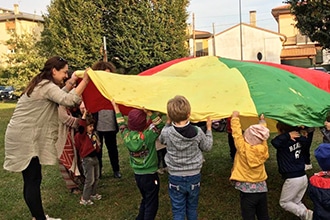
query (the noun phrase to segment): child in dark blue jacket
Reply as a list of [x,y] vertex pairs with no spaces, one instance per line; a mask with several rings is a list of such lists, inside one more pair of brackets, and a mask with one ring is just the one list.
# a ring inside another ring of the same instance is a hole
[[323,142],[315,150],[314,154],[322,171],[313,175],[310,179],[309,192],[309,196],[313,202],[314,208],[313,220],[325,220],[330,219],[330,137],[330,117],[328,117],[324,124],[325,126],[321,130],[323,137]]
[[308,184],[308,180],[307,176],[305,172],[305,162],[304,158],[302,154],[302,147],[304,142],[306,142],[307,138],[299,133],[299,129],[295,127],[287,125],[281,122],[277,122],[277,127],[279,135],[274,138],[270,143],[275,147],[277,151],[276,155],[277,159],[279,173],[280,173],[285,181],[282,187],[282,189],[279,203],[282,208],[292,213],[302,219],[308,219],[312,220],[313,215],[313,211],[307,209],[305,205],[302,203],[302,199],[306,191]]

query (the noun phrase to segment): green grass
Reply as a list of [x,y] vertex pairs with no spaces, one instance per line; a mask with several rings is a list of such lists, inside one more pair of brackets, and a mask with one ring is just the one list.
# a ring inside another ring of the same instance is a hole
[[[104,175],[99,184],[99,193],[103,196],[102,200],[98,201],[92,206],[84,207],[79,204],[79,195],[70,194],[66,188],[59,171],[58,166],[43,166],[43,179],[41,188],[45,212],[54,217],[60,217],[64,220],[87,220],[91,219],[102,220],[130,220],[134,219],[138,212],[138,207],[140,200],[140,194],[135,184],[133,172],[128,163],[128,152],[122,144],[121,138],[118,138],[121,171],[124,176],[120,179],[114,179],[106,152],[104,152]],[[209,152],[204,154],[206,161],[203,166],[202,173],[202,182],[199,205],[199,220],[232,220],[241,219],[240,215],[239,192],[232,187],[229,181],[231,166],[232,165],[229,154],[229,148],[227,142],[226,133],[218,133],[214,132],[214,144],[213,149]],[[22,187],[23,183],[21,173],[11,173],[1,168],[0,173],[0,220],[18,220],[31,219],[29,211],[24,201],[22,193]],[[283,181],[278,173],[274,148],[269,144],[270,157],[266,163],[266,167],[268,175],[267,183],[269,188],[268,199],[268,206],[271,219],[276,220],[294,220],[299,218],[285,211],[279,206],[278,202]],[[161,183],[161,189],[159,194],[160,200],[159,208],[157,216],[157,220],[167,220],[171,219],[171,208],[167,190],[167,174],[160,175]],[[0,164],[3,165],[4,159],[4,138],[5,130],[13,111],[15,104],[5,103],[0,103]],[[313,145],[311,151],[314,170],[308,172],[308,176],[320,170],[313,154],[315,148],[322,140],[320,133],[317,129],[314,135]],[[312,203],[307,195],[305,195],[304,202],[308,208],[312,208]]]

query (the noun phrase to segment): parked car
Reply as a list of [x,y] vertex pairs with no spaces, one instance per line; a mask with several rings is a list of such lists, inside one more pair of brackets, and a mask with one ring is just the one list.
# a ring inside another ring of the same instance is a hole
[[327,73],[329,73],[329,72],[326,68],[319,66],[315,67],[310,67],[307,69],[312,69],[320,71]]
[[5,86],[0,86],[0,100],[6,99],[5,98],[5,93],[4,92]]
[[16,100],[17,98],[17,97],[14,93],[15,90],[13,86],[0,86],[0,96],[1,100]]

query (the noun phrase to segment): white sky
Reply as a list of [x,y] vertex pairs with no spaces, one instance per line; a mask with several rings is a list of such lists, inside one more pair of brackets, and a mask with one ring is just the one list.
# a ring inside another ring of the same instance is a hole
[[[189,15],[188,23],[192,23],[192,14],[195,14],[195,29],[199,30],[212,32],[212,24],[214,23],[216,33],[220,32],[239,23],[239,2],[241,1],[241,10],[242,22],[249,23],[249,11],[255,10],[257,14],[257,26],[263,28],[277,32],[277,23],[271,14],[271,9],[281,5],[283,5],[283,0],[208,0],[190,0],[190,4],[188,8]],[[28,13],[35,13],[39,15],[43,13],[47,13],[47,5],[49,5],[52,0],[0,0],[0,8],[13,9],[13,4],[18,3],[20,11]]]

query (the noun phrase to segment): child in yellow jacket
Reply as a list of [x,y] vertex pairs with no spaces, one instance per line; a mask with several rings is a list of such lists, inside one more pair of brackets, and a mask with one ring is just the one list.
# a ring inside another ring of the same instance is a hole
[[241,212],[243,220],[254,219],[256,215],[258,220],[262,219],[265,220],[269,219],[267,203],[267,185],[266,183],[267,175],[264,164],[269,157],[267,141],[269,137],[269,130],[266,126],[263,114],[261,115],[259,124],[252,125],[246,129],[243,136],[238,111],[234,111],[232,114],[231,123],[231,127],[235,145],[237,150],[235,156],[232,171],[230,178],[236,189],[240,191],[240,198]]

